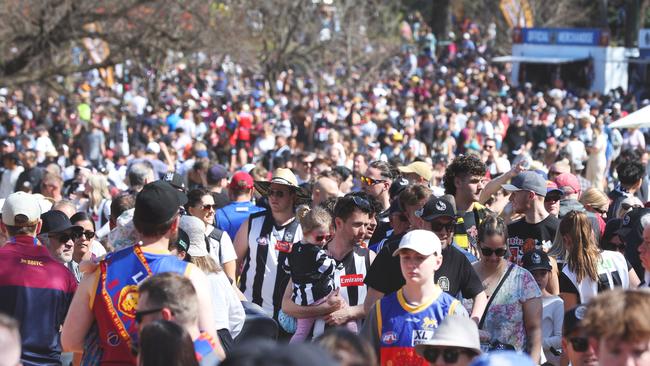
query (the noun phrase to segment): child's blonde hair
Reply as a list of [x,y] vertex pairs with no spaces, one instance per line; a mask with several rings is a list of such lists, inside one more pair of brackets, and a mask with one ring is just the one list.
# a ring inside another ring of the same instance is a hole
[[323,208],[319,206],[312,208],[305,205],[301,205],[297,210],[296,217],[302,228],[303,233],[307,233],[319,228],[327,229],[331,226],[332,218],[329,212]]

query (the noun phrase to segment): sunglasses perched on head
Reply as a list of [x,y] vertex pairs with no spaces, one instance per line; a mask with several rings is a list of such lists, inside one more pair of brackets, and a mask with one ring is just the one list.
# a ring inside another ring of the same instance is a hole
[[584,337],[573,337],[569,339],[569,341],[576,352],[585,352],[587,351],[589,347],[589,343],[588,338]]
[[386,180],[381,180],[375,179],[365,176],[361,176],[360,179],[362,183],[368,186],[372,186],[376,184],[386,182]]
[[367,211],[371,211],[372,208],[369,201],[366,199],[362,197],[354,195],[351,195],[352,199],[352,200],[357,207],[363,210]]
[[456,363],[462,353],[467,353],[467,351],[462,350],[455,348],[446,348],[442,349],[430,347],[427,347],[423,352],[423,356],[428,363],[434,364],[437,360],[441,354],[444,362],[449,363]]
[[494,249],[483,247],[481,250],[482,255],[487,257],[491,256],[495,253],[498,257],[502,257],[506,254],[507,250],[504,248],[500,248]]

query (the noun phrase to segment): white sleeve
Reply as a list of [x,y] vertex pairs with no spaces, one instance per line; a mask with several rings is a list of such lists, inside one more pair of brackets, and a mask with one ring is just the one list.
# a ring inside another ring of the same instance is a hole
[[218,275],[219,274],[211,273],[207,276],[210,286],[210,295],[212,299],[214,318],[216,330],[223,329],[229,329],[229,320],[228,301],[226,300],[225,289]]
[[237,259],[237,257],[232,240],[226,231],[223,231],[223,235],[222,235],[220,243],[221,249],[220,254],[221,258],[220,259],[220,263],[227,263]]

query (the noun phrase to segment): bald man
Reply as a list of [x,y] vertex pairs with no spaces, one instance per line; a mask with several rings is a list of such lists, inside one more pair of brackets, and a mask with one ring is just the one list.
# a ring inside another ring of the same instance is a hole
[[337,183],[334,179],[326,177],[321,177],[316,180],[313,186],[312,191],[312,199],[314,206],[318,205],[329,198],[334,197],[340,197],[340,191]]

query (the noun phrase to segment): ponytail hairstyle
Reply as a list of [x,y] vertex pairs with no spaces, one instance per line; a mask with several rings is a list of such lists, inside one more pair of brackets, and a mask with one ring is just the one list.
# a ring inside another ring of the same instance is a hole
[[566,262],[570,270],[575,273],[577,282],[581,282],[585,278],[589,278],[595,282],[598,278],[597,265],[600,259],[600,252],[589,220],[585,214],[577,211],[571,211],[561,220],[558,231],[561,235],[570,237],[570,246],[565,241],[564,245],[567,251]]
[[311,232],[316,229],[321,228],[328,230],[332,223],[332,216],[325,208],[318,206],[312,208],[306,205],[300,205],[297,210],[296,217],[302,228],[303,233]]

